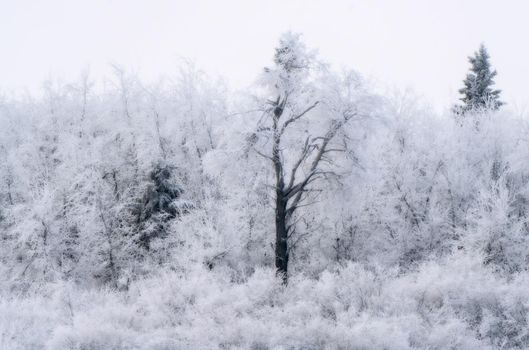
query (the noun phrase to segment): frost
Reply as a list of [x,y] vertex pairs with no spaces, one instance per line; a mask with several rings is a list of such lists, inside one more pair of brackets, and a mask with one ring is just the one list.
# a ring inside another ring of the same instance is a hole
[[[528,220],[529,186],[527,121],[506,110],[484,108],[461,115],[437,115],[410,96],[380,96],[357,72],[335,72],[304,44],[301,36],[290,32],[281,37],[270,67],[266,68],[255,86],[235,93],[190,65],[183,65],[178,74],[151,86],[118,67],[104,90],[98,90],[88,76],[66,86],[48,83],[40,99],[2,98],[0,107],[0,349],[6,349],[404,349],[524,349],[529,347],[529,252]],[[284,215],[282,235],[276,235],[278,213]]]

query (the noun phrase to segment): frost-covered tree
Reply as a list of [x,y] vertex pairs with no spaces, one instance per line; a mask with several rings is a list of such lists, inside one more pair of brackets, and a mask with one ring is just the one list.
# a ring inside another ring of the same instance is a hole
[[464,87],[459,90],[460,95],[464,95],[460,99],[464,104],[454,106],[454,112],[461,114],[474,110],[489,108],[493,110],[499,109],[504,103],[500,99],[501,90],[495,89],[491,86],[495,85],[494,79],[497,74],[496,70],[491,69],[490,60],[490,56],[485,46],[482,43],[479,49],[473,56],[468,58],[471,65],[470,70],[463,82]]
[[317,60],[315,54],[307,49],[298,34],[286,33],[281,38],[274,57],[274,67],[265,69],[264,82],[270,93],[264,111],[265,116],[258,128],[259,138],[270,140],[270,148],[258,150],[259,154],[270,161],[274,171],[275,245],[275,265],[284,282],[287,282],[289,257],[296,232],[297,225],[300,219],[299,209],[310,204],[314,197],[314,193],[321,191],[315,184],[324,179],[336,175],[332,166],[334,153],[340,152],[340,147],[332,147],[332,143],[336,136],[351,119],[358,117],[358,106],[350,101],[332,99],[324,84],[330,73],[322,63]]

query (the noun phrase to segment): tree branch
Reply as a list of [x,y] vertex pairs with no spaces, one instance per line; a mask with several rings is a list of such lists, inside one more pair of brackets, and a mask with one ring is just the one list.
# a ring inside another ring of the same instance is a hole
[[289,183],[287,188],[287,192],[288,192],[292,189],[295,179],[297,171],[300,166],[306,159],[310,153],[309,136],[308,136],[305,141],[303,149],[301,154],[298,160],[292,169]]
[[350,113],[345,113],[343,120],[335,121],[325,136],[316,138],[323,140],[319,148],[319,150],[311,165],[309,173],[302,182],[299,183],[299,184],[289,188],[289,193],[287,193],[287,198],[294,196],[293,202],[291,206],[287,211],[290,216],[296,209],[299,202],[300,201],[305,188],[310,182],[313,177],[318,174],[317,170],[320,163],[329,143],[334,137],[341,128],[352,118],[358,114],[355,111]]
[[316,101],[316,102],[307,108],[302,112],[299,114],[288,119],[283,125],[280,133],[283,134],[286,129],[288,125],[294,122],[302,117],[307,113],[316,107],[319,103],[319,101]]

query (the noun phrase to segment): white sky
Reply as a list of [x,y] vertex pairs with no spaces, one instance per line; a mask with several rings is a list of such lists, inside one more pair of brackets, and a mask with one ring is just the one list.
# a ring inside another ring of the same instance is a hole
[[489,49],[493,66],[498,70],[497,86],[503,90],[503,97],[517,112],[529,105],[529,20],[529,1],[519,0],[261,0],[39,0],[0,0],[0,90],[29,88],[33,92],[50,76],[67,80],[75,79],[88,65],[93,76],[98,77],[108,73],[111,61],[135,69],[145,78],[152,79],[162,74],[174,72],[179,56],[193,59],[199,68],[222,75],[235,87],[243,87],[253,82],[262,67],[269,64],[279,35],[287,29],[303,33],[307,44],[319,50],[321,56],[336,68],[349,67],[384,84],[402,89],[411,88],[441,109],[458,99],[457,91],[468,67],[467,58],[483,41]]

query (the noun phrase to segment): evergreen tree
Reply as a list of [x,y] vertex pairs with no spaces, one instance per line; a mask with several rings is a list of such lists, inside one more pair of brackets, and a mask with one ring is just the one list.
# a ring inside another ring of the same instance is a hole
[[489,59],[490,57],[485,46],[481,43],[480,49],[472,56],[468,58],[471,65],[470,71],[463,82],[465,86],[458,92],[464,96],[460,99],[464,104],[454,106],[454,112],[458,114],[463,114],[469,111],[478,109],[489,108],[496,110],[505,103],[500,100],[501,90],[496,90],[491,87],[494,85],[494,78],[498,73],[491,69]]

